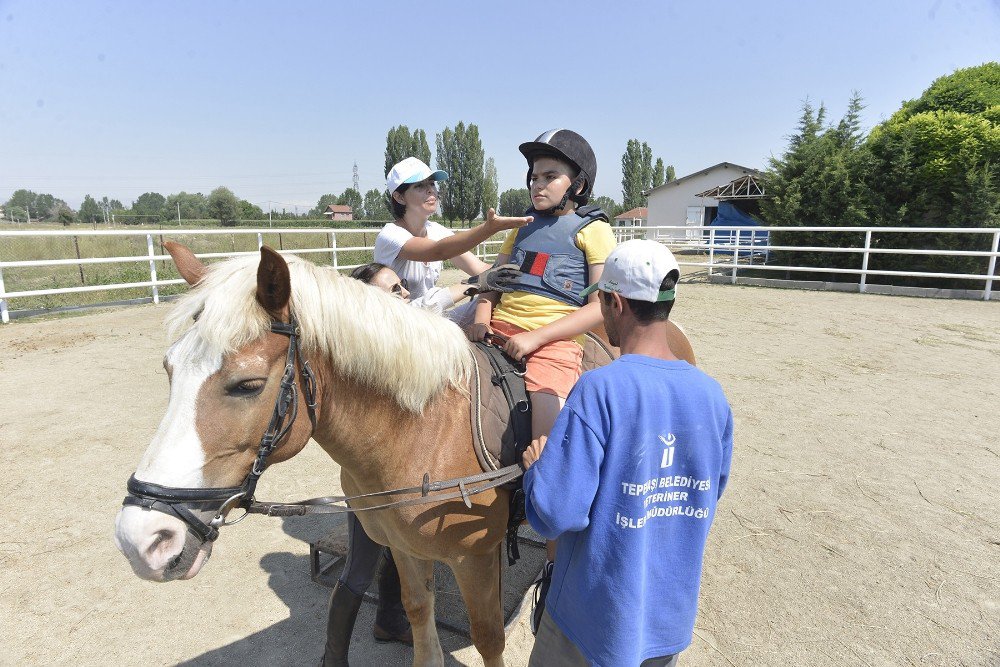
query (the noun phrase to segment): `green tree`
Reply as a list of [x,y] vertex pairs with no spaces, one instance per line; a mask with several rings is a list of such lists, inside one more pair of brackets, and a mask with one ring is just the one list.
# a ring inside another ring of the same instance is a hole
[[27,213],[28,209],[35,210],[35,200],[38,195],[30,190],[20,189],[15,191],[5,205],[7,207],[19,207]]
[[394,165],[407,157],[416,157],[429,165],[431,160],[431,155],[426,133],[423,129],[416,129],[411,133],[407,125],[400,125],[390,129],[387,134],[385,156],[385,176]]
[[239,214],[239,201],[232,191],[225,187],[220,186],[212,191],[208,197],[208,213],[210,217],[218,219],[223,226],[233,226],[238,218]]
[[623,209],[610,197],[602,195],[591,199],[589,204],[600,207],[609,217],[613,221],[614,216],[620,213]]
[[208,204],[207,199],[202,193],[187,193],[183,191],[181,192],[167,196],[166,201],[164,206],[165,216],[169,218],[176,218],[179,209],[181,219],[191,220],[208,218]]
[[87,194],[84,199],[79,210],[78,215],[80,221],[92,224],[105,221],[104,212],[100,205],[94,198]]
[[630,139],[627,143],[626,150],[622,157],[622,193],[623,197],[622,206],[625,211],[632,208],[642,206],[644,202],[643,192],[645,188],[643,169],[643,151],[642,144],[636,139]]
[[363,200],[361,194],[353,188],[347,188],[338,198],[336,203],[340,205],[345,205],[351,207],[352,211],[352,217],[359,216],[364,217]]
[[133,203],[131,213],[137,217],[135,223],[143,222],[156,223],[161,221],[165,216],[165,209],[166,199],[158,193],[152,192],[147,192],[139,196],[137,200]]
[[389,216],[389,210],[387,206],[387,199],[384,191],[377,189],[371,189],[365,193],[363,200],[364,219],[371,220],[386,220]]
[[430,165],[431,161],[431,153],[426,133],[423,129],[415,129],[412,134],[409,155],[418,158],[426,164]]
[[918,99],[905,102],[900,113],[905,117],[929,111],[951,111],[968,114],[981,114],[993,107],[1000,106],[1000,62],[989,62],[982,65],[957,70],[951,74],[936,79]]
[[530,194],[527,188],[519,188],[505,190],[499,197],[499,214],[505,216],[522,216],[531,206]]
[[317,218],[321,218],[329,205],[336,205],[338,199],[337,195],[331,194],[324,194],[319,199],[316,206],[308,212],[309,217]]
[[675,180],[676,176],[675,169],[673,165],[667,165],[665,172],[665,182],[669,182]]
[[465,125],[461,120],[453,130],[446,128],[436,136],[437,167],[449,173],[449,180],[441,184],[442,215],[447,220],[471,220],[477,218],[482,208],[485,154],[480,140],[478,127],[474,124]]
[[[641,164],[641,179],[643,192],[647,191],[652,187],[654,170],[653,167],[652,150],[646,142],[643,142],[641,146],[641,153],[642,157]],[[642,196],[644,206],[646,202],[645,193]]]
[[9,204],[6,208],[7,215],[10,219],[19,222],[25,222],[27,218],[27,211],[24,207],[15,205],[11,206]]
[[485,163],[482,193],[482,207],[484,215],[489,208],[497,209],[499,205],[498,196],[498,178],[494,160],[492,157],[487,159]]
[[662,158],[657,158],[653,171],[651,187],[653,188],[658,187],[665,182],[665,167]]
[[460,150],[453,131],[446,127],[442,132],[436,135],[436,156],[437,168],[449,172],[449,181],[445,181],[439,184],[442,215],[445,220],[454,220],[457,216],[457,194],[459,187],[455,170],[458,166]]
[[54,213],[56,219],[65,226],[67,226],[76,220],[76,215],[73,210],[63,203],[60,203],[57,207]]
[[238,215],[240,220],[263,220],[266,216],[260,207],[246,200],[241,199],[238,203]]

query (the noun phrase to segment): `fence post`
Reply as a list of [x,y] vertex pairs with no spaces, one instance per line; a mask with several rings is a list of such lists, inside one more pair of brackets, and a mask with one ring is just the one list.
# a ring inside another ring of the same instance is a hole
[[[8,304],[6,298],[0,298],[0,322],[5,323],[3,324],[9,323],[10,319],[8,309]],[[0,293],[6,292],[3,275],[2,268],[0,268]]]
[[[80,260],[81,256],[78,240],[78,236],[74,235],[73,240],[77,259]],[[81,262],[78,267],[81,283],[81,285],[85,285],[85,280],[82,266]]]
[[714,263],[715,230],[714,228],[709,230],[709,268],[708,273],[709,277],[714,275],[713,269]]
[[260,250],[263,246],[263,244],[262,233],[257,233],[258,246],[258,250]]
[[330,237],[332,261],[333,268],[336,270],[338,269],[337,244],[336,233],[332,231],[329,234]]
[[866,293],[866,284],[869,259],[869,252],[871,244],[871,229],[865,232],[865,238],[862,268],[859,286],[859,293]]
[[733,239],[733,264],[731,284],[737,284],[737,272],[740,244],[740,236],[737,229]]
[[152,237],[152,234],[146,234],[148,256],[150,257],[149,265],[150,267],[150,278],[153,283],[152,290],[153,303],[158,305],[159,301],[158,288],[155,284],[157,281],[157,277],[155,261],[152,259],[155,255]]
[[[988,277],[986,283],[984,291],[984,300],[990,300],[994,275],[996,268],[997,258],[996,254],[1000,248],[1000,230],[993,233],[993,239],[992,250],[993,254],[990,258],[987,273]],[[2,290],[2,275],[0,275],[0,290]]]

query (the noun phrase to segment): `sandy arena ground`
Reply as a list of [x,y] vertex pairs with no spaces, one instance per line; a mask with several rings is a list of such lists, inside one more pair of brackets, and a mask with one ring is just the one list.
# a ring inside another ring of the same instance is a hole
[[[735,409],[737,429],[732,476],[709,540],[695,641],[681,657],[684,665],[1000,665],[1000,304],[684,283],[675,313],[694,343],[701,367],[721,381]],[[138,580],[112,544],[113,524],[125,487],[163,412],[168,392],[161,359],[168,342],[160,324],[168,306],[142,306],[57,319],[20,321],[0,328],[0,451],[4,451],[0,560],[0,663],[7,665],[227,665],[315,665],[321,651],[328,591],[308,579],[308,542],[330,526],[321,520],[282,520],[254,517],[223,532],[209,565],[192,581],[159,585]],[[315,446],[265,475],[257,495],[270,499],[294,499],[339,492],[338,468]],[[371,638],[372,607],[364,604],[351,653],[356,665],[406,665],[412,654],[404,647],[376,645]],[[532,641],[524,614],[508,640],[507,665],[525,665]],[[468,639],[442,633],[448,664],[482,664]]]

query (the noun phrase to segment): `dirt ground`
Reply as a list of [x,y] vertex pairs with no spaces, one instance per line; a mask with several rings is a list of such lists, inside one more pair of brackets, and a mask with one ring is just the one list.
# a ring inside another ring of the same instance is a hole
[[[735,410],[736,432],[732,476],[710,536],[694,643],[680,658],[684,665],[1000,665],[1000,304],[682,283],[674,318],[684,324],[704,369],[721,381]],[[321,651],[328,590],[309,581],[307,543],[330,527],[321,520],[252,518],[223,532],[209,564],[193,581],[155,584],[138,580],[112,543],[113,523],[129,476],[154,432],[167,400],[167,383],[160,361],[168,342],[160,323],[169,306],[141,306],[56,319],[20,321],[0,328],[0,451],[4,452],[0,555],[0,663],[8,665],[192,664],[315,665]],[[265,474],[257,495],[270,499],[294,499],[339,492],[338,470],[317,446]],[[352,656],[358,665],[409,665],[409,649],[375,644],[371,638],[372,608],[366,604],[356,628]],[[525,665],[532,641],[524,614],[508,640],[507,665]],[[449,664],[482,664],[468,639],[441,633]]]

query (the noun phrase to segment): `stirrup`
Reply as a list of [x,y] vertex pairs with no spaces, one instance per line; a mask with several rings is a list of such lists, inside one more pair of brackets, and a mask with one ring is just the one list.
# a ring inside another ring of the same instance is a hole
[[532,634],[536,636],[545,608],[545,601],[551,583],[551,579],[554,568],[554,562],[546,561],[542,571],[534,583],[534,587],[531,613],[530,626]]

